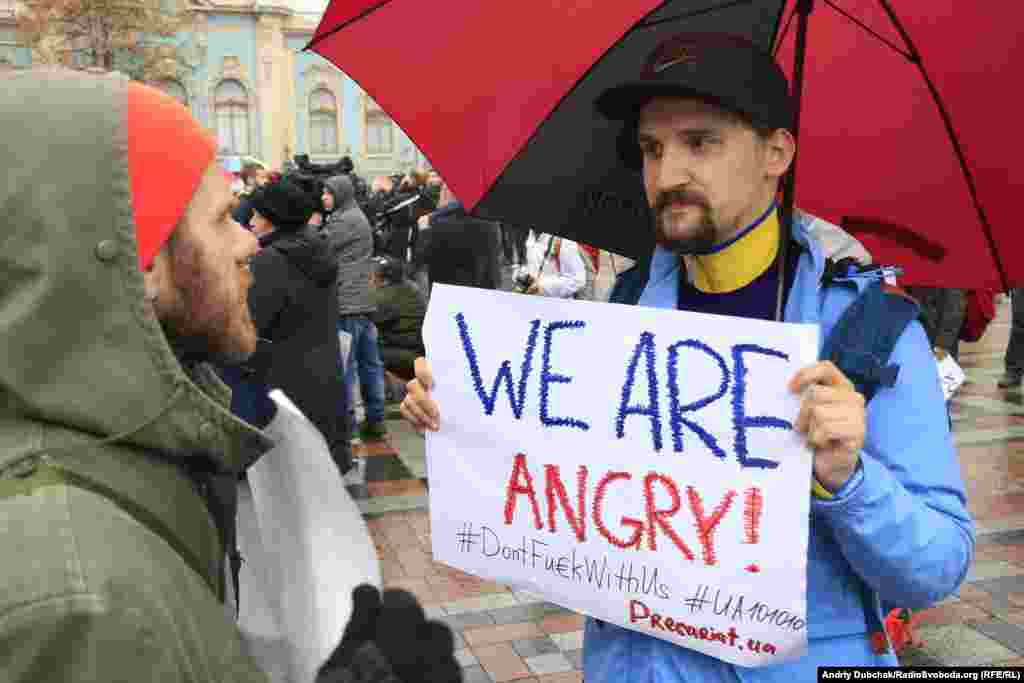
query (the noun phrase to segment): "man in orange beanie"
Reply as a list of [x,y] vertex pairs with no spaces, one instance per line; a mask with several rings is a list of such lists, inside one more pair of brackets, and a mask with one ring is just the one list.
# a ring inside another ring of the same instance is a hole
[[[230,414],[230,394],[206,361],[239,362],[253,353],[257,340],[246,297],[253,280],[247,263],[259,248],[255,237],[232,220],[230,181],[218,167],[215,143],[183,106],[158,91],[122,78],[48,69],[0,75],[0,129],[7,161],[0,202],[0,481],[0,680],[7,682],[48,681],[267,681],[267,676],[246,653],[225,605],[229,592],[226,554],[234,560],[234,493],[238,475],[271,446],[264,434]],[[366,587],[358,600],[357,619],[320,681],[404,678],[376,621],[397,598]],[[444,671],[452,681],[451,641],[421,617],[414,627],[442,645],[422,653],[418,670]],[[409,601],[397,596],[405,619]]]

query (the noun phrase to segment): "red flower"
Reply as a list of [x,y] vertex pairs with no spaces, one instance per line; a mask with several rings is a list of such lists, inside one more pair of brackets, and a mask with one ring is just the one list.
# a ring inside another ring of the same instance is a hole
[[[901,654],[908,647],[921,645],[914,634],[914,628],[921,617],[920,613],[914,614],[910,610],[894,609],[885,618],[885,629],[897,655]],[[875,636],[881,638],[882,634],[878,632]]]

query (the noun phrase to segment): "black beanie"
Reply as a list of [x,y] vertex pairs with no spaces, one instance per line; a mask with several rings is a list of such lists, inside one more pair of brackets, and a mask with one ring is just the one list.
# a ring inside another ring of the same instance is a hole
[[271,222],[277,230],[288,232],[301,231],[308,223],[317,206],[303,189],[288,181],[278,181],[256,189],[248,198],[252,207]]

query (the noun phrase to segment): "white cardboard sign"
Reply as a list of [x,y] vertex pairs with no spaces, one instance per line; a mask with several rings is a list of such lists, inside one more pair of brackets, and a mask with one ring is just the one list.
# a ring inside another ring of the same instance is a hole
[[788,393],[787,384],[797,370],[816,361],[818,327],[609,304],[551,299],[435,284],[423,331],[436,385],[434,392],[442,411],[441,430],[426,437],[434,559],[469,573],[542,595],[552,603],[744,666],[765,666],[798,657],[806,651],[806,575],[812,453],[792,427],[801,397]]

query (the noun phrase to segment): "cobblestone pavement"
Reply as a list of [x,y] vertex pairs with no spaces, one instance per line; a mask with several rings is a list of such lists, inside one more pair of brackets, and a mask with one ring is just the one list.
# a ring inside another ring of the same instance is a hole
[[[387,440],[356,446],[364,465],[350,487],[366,517],[379,551],[386,585],[406,588],[416,594],[432,615],[447,620],[457,635],[458,656],[465,669],[466,683],[500,683],[513,680],[565,683],[581,681],[582,617],[531,595],[473,577],[431,560],[425,452],[422,439],[390,412]],[[945,665],[1024,664],[1024,397],[1019,390],[1000,390],[996,386],[1009,333],[1009,303],[1001,302],[998,317],[979,343],[962,346],[961,359],[969,378],[952,403],[954,432],[971,507],[979,532],[976,560],[960,592],[923,613],[916,633],[923,645],[904,654],[904,664]]]

